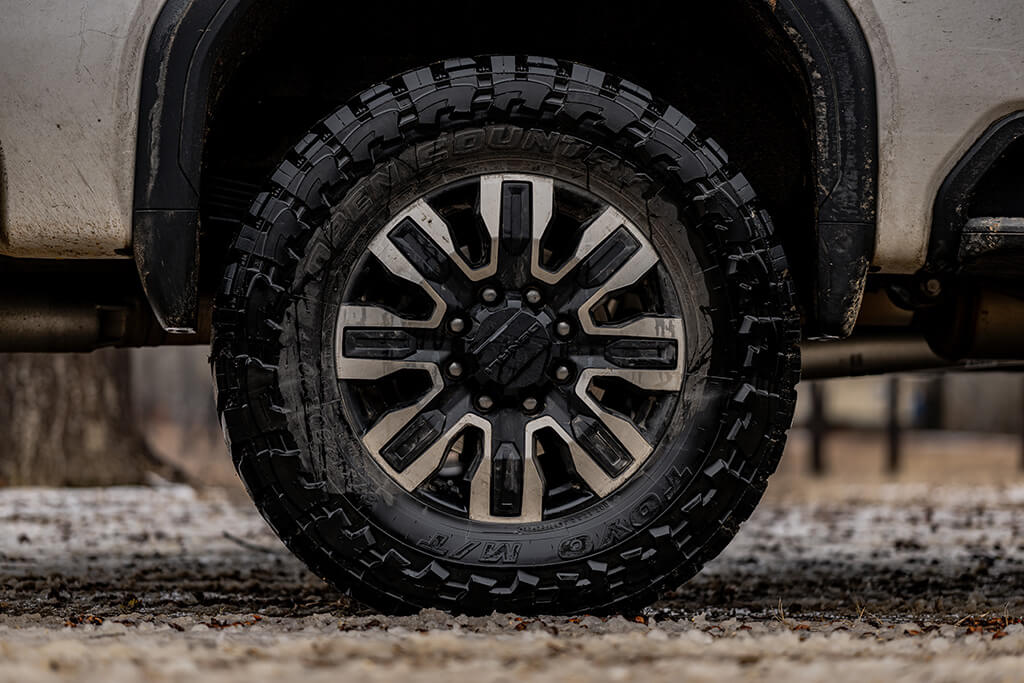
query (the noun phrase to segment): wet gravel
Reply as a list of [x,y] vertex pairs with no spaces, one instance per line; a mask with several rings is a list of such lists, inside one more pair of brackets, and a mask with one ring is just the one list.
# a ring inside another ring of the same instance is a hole
[[284,549],[247,502],[237,502],[219,490],[196,492],[188,487],[0,490],[0,680],[260,680],[272,676],[316,680],[358,675],[358,680],[623,680],[641,676],[655,680],[785,677],[798,680],[1012,680],[1024,669],[1024,485],[964,487],[886,484],[878,486],[830,486],[809,497],[769,497],[725,552],[698,577],[641,614],[534,618],[507,614],[465,618],[428,610],[409,617],[381,616],[353,603],[312,575]]

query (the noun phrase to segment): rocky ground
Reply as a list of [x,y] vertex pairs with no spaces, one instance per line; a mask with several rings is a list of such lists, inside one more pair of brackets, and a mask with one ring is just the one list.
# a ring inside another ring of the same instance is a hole
[[284,549],[246,502],[217,489],[199,492],[180,486],[80,490],[0,489],[0,680],[20,681],[86,679],[110,681],[165,680],[256,681],[273,677],[279,680],[527,681],[787,679],[794,680],[1018,680],[1024,667],[1024,483],[948,485],[898,483],[848,484],[835,477],[821,485],[774,490],[731,546],[698,577],[642,614],[535,618],[504,614],[472,618],[427,611],[407,618],[373,614],[352,603],[314,577]]

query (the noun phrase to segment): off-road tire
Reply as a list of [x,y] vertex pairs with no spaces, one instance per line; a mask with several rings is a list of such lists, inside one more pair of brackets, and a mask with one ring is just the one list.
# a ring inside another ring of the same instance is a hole
[[[406,73],[361,94],[319,123],[290,152],[257,198],[231,250],[215,305],[212,360],[218,393],[217,404],[236,468],[258,509],[288,547],[322,577],[377,609],[400,612],[430,606],[466,613],[505,611],[563,613],[634,608],[689,579],[722,550],[753,510],[777,464],[792,417],[799,370],[799,319],[785,258],[750,186],[714,142],[701,135],[684,115],[632,83],[578,64],[531,57],[490,57],[449,61]],[[683,256],[678,276],[689,283],[684,381],[675,425],[639,473],[606,499],[578,513],[539,523],[502,525],[457,518],[414,499],[367,457],[351,428],[334,366],[334,334],[341,283],[373,232],[405,202],[449,174],[525,171],[557,176],[584,173],[621,197],[644,230],[668,235]]]

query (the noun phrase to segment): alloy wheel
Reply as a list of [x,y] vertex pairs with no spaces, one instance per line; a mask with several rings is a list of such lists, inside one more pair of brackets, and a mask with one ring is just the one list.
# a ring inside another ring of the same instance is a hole
[[500,523],[537,522],[576,512],[612,494],[643,467],[668,426],[684,376],[684,330],[675,286],[649,238],[624,214],[587,189],[541,175],[491,174],[457,180],[403,208],[375,235],[346,282],[335,331],[336,371],[346,397],[346,415],[370,457],[400,486],[436,508],[477,521]]

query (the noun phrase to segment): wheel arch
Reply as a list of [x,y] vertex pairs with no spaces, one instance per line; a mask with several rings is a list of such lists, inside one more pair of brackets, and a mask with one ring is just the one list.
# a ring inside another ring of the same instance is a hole
[[[151,34],[145,57],[135,182],[134,253],[146,294],[161,324],[169,330],[195,329],[201,293],[216,285],[218,261],[240,212],[249,206],[244,192],[259,185],[272,165],[243,149],[246,126],[269,126],[277,132],[270,152],[278,158],[318,119],[360,91],[400,71],[448,56],[507,50],[533,52],[587,63],[643,85],[680,107],[727,150],[752,181],[774,215],[801,290],[812,333],[842,336],[851,331],[874,246],[877,165],[876,118],[873,65],[863,35],[845,0],[732,0],[717,9],[687,9],[680,23],[652,22],[658,8],[632,20],[644,36],[626,50],[609,54],[606,40],[589,45],[580,38],[600,20],[567,11],[550,22],[559,28],[535,31],[524,37],[516,28],[538,26],[535,13],[507,23],[506,30],[485,40],[463,36],[473,16],[452,9],[456,22],[409,16],[403,30],[380,4],[367,4],[351,23],[361,27],[395,26],[395,34],[340,36],[335,60],[325,64],[326,51],[301,42],[304,35],[332,36],[315,26],[329,24],[333,13],[354,11],[328,3],[289,8],[263,0],[220,0],[214,3],[168,0]],[[280,87],[265,98],[249,86],[277,77]],[[392,56],[360,58],[390,36]],[[744,114],[737,119],[719,115],[725,105]],[[666,16],[679,16],[679,9],[666,2]]]

